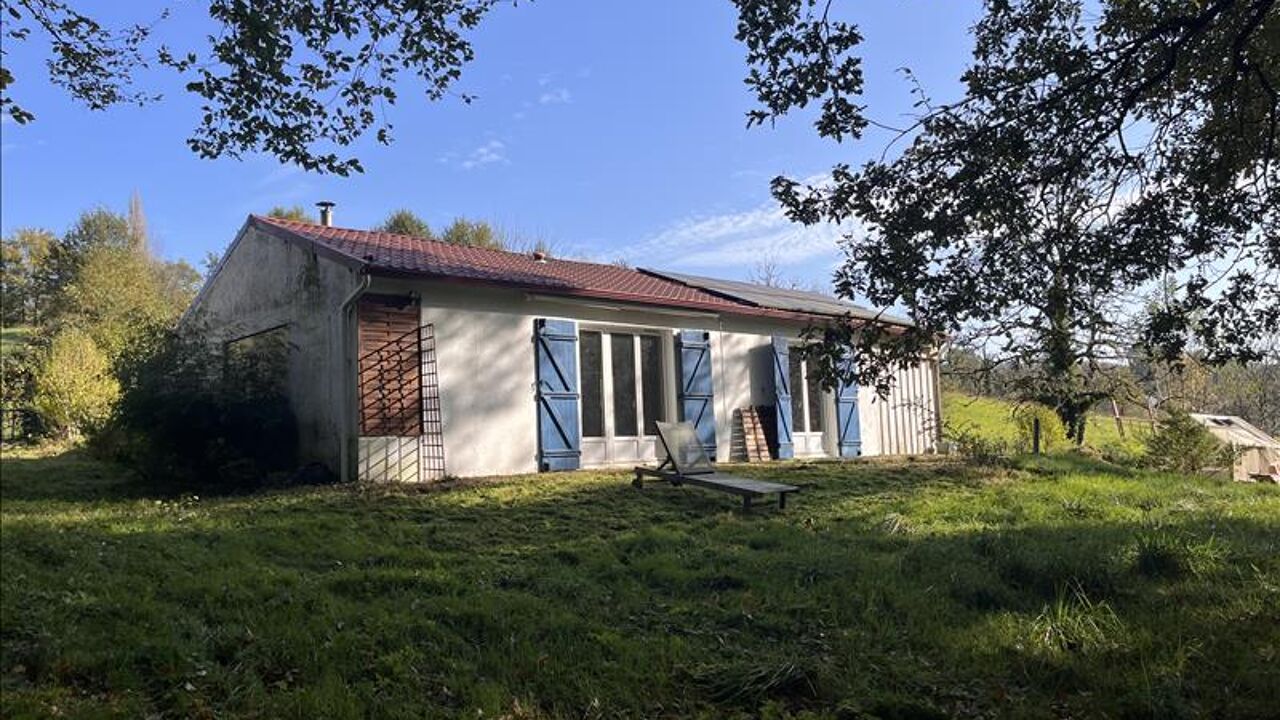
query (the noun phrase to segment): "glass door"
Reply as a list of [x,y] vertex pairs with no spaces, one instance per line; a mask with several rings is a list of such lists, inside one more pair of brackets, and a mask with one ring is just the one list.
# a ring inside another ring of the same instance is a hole
[[666,417],[666,379],[668,371],[663,350],[665,338],[657,334],[605,329],[584,329],[579,333],[583,464],[587,466],[647,462],[657,458],[656,422]]
[[791,394],[794,451],[795,457],[827,455],[829,443],[824,441],[826,429],[834,424],[834,402],[832,393],[823,389],[817,377],[808,373],[808,363],[795,351],[789,354],[789,369]]

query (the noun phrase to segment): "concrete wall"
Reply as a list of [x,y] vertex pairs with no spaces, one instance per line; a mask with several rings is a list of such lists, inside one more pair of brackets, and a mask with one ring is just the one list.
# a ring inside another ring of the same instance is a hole
[[[534,321],[540,317],[568,319],[583,323],[662,330],[703,329],[711,333],[718,461],[730,461],[735,409],[750,405],[774,404],[770,341],[773,334],[798,338],[803,324],[764,319],[720,318],[706,314],[637,310],[613,304],[546,297],[524,292],[454,284],[376,279],[369,292],[396,294],[413,293],[420,297],[423,322],[434,325],[446,468],[449,475],[468,476],[533,473],[537,471],[537,424],[533,335]],[[870,389],[859,391],[864,455],[933,452],[936,440],[936,392],[931,364],[901,372],[900,382],[887,400],[878,399]],[[668,402],[669,419],[674,419],[675,403]]]
[[205,331],[212,342],[222,343],[283,326],[290,346],[287,378],[289,398],[298,420],[301,462],[320,462],[337,471],[342,447],[344,394],[350,391],[344,351],[346,344],[339,308],[344,298],[360,283],[355,270],[293,243],[246,226],[226,254],[221,266],[198,298],[184,323],[189,328]]

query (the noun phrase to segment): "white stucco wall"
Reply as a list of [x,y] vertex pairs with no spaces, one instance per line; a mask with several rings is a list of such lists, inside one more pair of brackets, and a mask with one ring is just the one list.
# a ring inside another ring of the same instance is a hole
[[[422,322],[434,325],[446,472],[459,477],[536,473],[538,436],[534,384],[533,326],[536,318],[557,318],[622,329],[632,328],[668,334],[681,329],[700,329],[710,332],[718,461],[730,460],[737,408],[774,404],[771,336],[798,338],[804,323],[772,319],[720,316],[707,313],[637,309],[612,303],[572,300],[488,287],[426,281],[374,278],[368,293],[414,294],[420,299]],[[344,325],[340,305],[361,282],[355,269],[303,246],[248,228],[243,232],[193,310],[188,323],[204,327],[213,341],[224,342],[280,326],[286,326],[291,347],[288,381],[290,397],[300,425],[302,461],[318,461],[338,470],[347,412],[354,406],[354,337]],[[892,394],[882,401],[867,387],[859,391],[859,407],[864,455],[932,452],[935,448],[938,399],[934,364],[926,364],[900,373]],[[673,376],[666,391],[668,420],[677,417]]]
[[344,395],[350,388],[344,366],[343,326],[339,312],[342,301],[360,282],[355,271],[299,245],[246,227],[226,254],[221,265],[184,320],[185,326],[205,333],[211,342],[222,343],[283,326],[290,346],[287,378],[289,399],[298,422],[300,462],[321,462],[337,472],[342,440]]
[[[770,405],[774,402],[771,337],[778,334],[798,339],[803,324],[778,320],[710,316],[706,314],[636,310],[608,303],[549,298],[517,291],[443,283],[416,282],[376,279],[370,292],[394,294],[414,293],[420,296],[423,322],[434,325],[447,473],[459,477],[537,472],[537,412],[535,403],[533,329],[536,318],[568,319],[583,324],[673,332],[680,329],[702,329],[710,332],[718,461],[730,460],[735,410],[750,405]],[[888,400],[879,400],[869,388],[860,389],[859,407],[864,455],[932,452],[935,446],[935,398],[931,364],[902,372]],[[667,402],[669,419],[675,419],[675,403]]]

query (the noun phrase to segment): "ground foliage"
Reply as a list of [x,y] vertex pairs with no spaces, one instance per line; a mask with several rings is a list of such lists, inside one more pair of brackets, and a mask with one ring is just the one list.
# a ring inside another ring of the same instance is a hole
[[689,488],[631,488],[624,474],[592,472],[447,483],[433,488],[322,487],[213,498],[160,492],[120,468],[73,454],[26,453],[3,457],[1,498],[0,711],[7,716],[132,717],[152,715],[240,717],[810,717],[1270,717],[1280,700],[1276,659],[1280,649],[1280,497],[1275,488],[1131,471],[1068,454],[985,469],[945,460],[792,463],[734,470],[803,486],[786,512],[739,513],[731,499]]
[[99,453],[115,456],[155,483],[177,490],[211,493],[249,490],[282,478],[296,469],[299,428],[286,392],[288,346],[282,339],[267,335],[227,347],[210,347],[205,330],[195,324],[147,338],[148,347],[135,349],[119,369],[122,391],[109,425],[94,443]]

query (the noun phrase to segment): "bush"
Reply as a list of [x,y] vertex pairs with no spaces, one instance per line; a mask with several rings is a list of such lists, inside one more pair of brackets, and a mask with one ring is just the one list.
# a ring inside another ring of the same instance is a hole
[[194,339],[200,332],[184,337],[171,333],[152,340],[149,347],[130,354],[138,359],[126,363],[122,371],[125,389],[115,419],[109,449],[154,481],[167,485],[209,491],[235,491],[261,486],[274,474],[295,469],[297,451],[297,424],[283,389],[287,348],[282,341],[263,340],[234,353],[212,352],[207,343]]
[[1018,432],[1019,449],[1023,452],[1031,452],[1034,446],[1033,442],[1035,421],[1038,419],[1040,423],[1040,452],[1050,452],[1067,448],[1069,443],[1064,425],[1052,408],[1036,403],[1023,403],[1014,408],[1011,415]]
[[1147,460],[1152,467],[1161,470],[1191,474],[1199,474],[1207,468],[1224,465],[1230,467],[1234,460],[1230,448],[1222,444],[1202,425],[1183,410],[1170,411],[1168,419],[1162,420],[1146,440]]
[[34,409],[33,400],[35,389],[35,372],[39,362],[39,354],[33,345],[25,344],[14,349],[0,350],[0,442],[23,442],[32,440],[45,433],[43,421]]
[[58,332],[37,362],[34,375],[34,407],[44,424],[64,438],[94,431],[101,427],[109,417],[120,392],[120,386],[112,373],[111,362],[88,334],[78,328],[68,327]]
[[943,438],[948,441],[955,452],[968,461],[981,465],[997,465],[1003,462],[1010,453],[1010,446],[1003,440],[986,437],[970,427],[958,427],[949,423],[944,423]]

